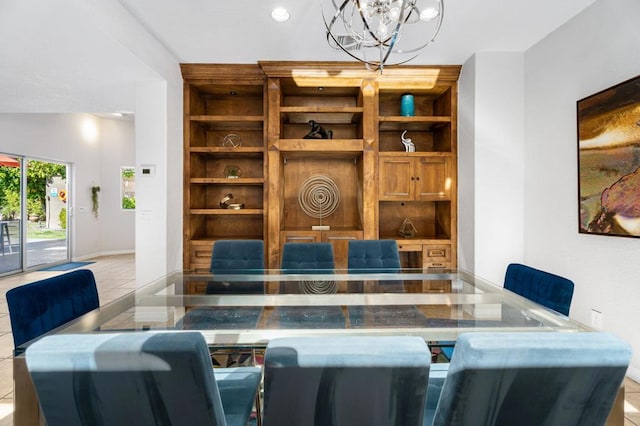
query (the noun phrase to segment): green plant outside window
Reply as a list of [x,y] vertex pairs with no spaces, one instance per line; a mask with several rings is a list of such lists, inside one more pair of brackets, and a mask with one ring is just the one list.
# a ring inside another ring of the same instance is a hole
[[121,199],[121,208],[124,210],[135,210],[135,167],[120,167],[120,177]]

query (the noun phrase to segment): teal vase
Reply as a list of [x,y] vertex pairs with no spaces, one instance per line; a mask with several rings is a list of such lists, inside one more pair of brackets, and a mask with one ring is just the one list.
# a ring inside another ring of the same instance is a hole
[[415,116],[414,97],[412,94],[404,94],[401,98],[401,116]]

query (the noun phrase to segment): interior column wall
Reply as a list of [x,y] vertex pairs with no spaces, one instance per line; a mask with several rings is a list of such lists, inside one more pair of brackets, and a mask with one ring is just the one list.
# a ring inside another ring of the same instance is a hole
[[[136,179],[137,198],[136,203],[136,281],[142,284],[151,282],[169,272],[167,266],[167,105],[166,82],[162,81],[138,83],[136,87],[136,164],[137,168]],[[140,172],[144,168],[148,173]]]
[[459,174],[460,178],[460,223],[461,253],[460,266],[494,282],[502,284],[507,263],[522,262],[524,253],[524,157],[524,128],[523,55],[519,53],[478,53],[465,64],[460,86]]

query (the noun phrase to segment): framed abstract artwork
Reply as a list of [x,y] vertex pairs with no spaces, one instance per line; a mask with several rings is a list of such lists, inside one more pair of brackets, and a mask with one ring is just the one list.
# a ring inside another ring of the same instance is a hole
[[607,89],[577,101],[578,152],[579,232],[583,233],[616,236],[640,237],[640,75]]

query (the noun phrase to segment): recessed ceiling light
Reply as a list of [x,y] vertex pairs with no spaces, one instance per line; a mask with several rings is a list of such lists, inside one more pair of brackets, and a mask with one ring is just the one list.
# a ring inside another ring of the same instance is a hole
[[290,17],[288,10],[282,7],[277,7],[272,10],[271,15],[272,19],[276,21],[277,22],[283,22],[287,21]]

